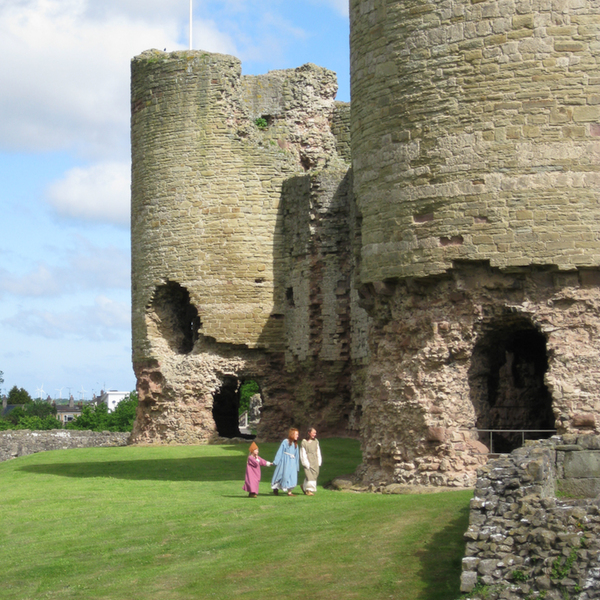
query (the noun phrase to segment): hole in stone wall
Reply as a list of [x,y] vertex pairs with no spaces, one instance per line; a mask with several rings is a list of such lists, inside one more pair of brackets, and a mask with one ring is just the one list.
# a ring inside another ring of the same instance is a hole
[[262,399],[258,383],[253,380],[243,381],[234,376],[225,376],[219,389],[214,395],[212,413],[218,435],[222,437],[242,437],[251,438],[255,437],[254,431],[259,421],[262,407]]
[[[523,439],[540,439],[550,437],[554,432],[541,432],[535,430],[553,430],[555,425],[551,395],[544,382],[544,376],[548,368],[546,338],[528,319],[508,317],[491,325],[474,348],[469,375],[471,396],[477,415],[477,429],[496,430],[492,435],[494,453],[509,452],[522,445]],[[490,433],[480,433],[480,440],[490,447]],[[510,432],[500,430],[518,430]]]
[[174,351],[184,354],[190,353],[198,337],[198,333],[202,325],[196,308],[191,304],[188,290],[175,282],[168,282],[164,285],[158,286],[155,291],[151,304],[151,309],[158,318],[158,325],[160,333],[166,340]]
[[415,223],[423,223],[430,222],[434,220],[434,215],[431,211],[431,213],[426,213],[413,215],[413,219]]
[[293,307],[295,306],[294,296],[293,289],[294,288],[291,287],[287,288],[285,293],[286,295],[286,300],[288,304],[288,306]]
[[[254,380],[245,380],[240,386],[240,402],[239,406],[240,422],[240,429],[242,433],[254,435],[261,417],[263,403],[259,383]],[[243,420],[244,412],[246,415]]]
[[440,245],[443,246],[453,246],[462,245],[464,242],[464,238],[460,235],[456,235],[458,236],[445,237],[441,237],[440,240]]
[[301,152],[300,157],[300,162],[302,167],[305,171],[309,171],[314,165],[314,162],[311,157],[310,157],[304,153]]

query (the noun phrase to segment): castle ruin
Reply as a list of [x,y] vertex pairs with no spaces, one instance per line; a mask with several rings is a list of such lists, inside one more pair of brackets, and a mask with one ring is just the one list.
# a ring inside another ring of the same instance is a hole
[[132,195],[133,357],[140,402],[132,439],[136,443],[198,443],[237,434],[238,386],[251,378],[259,383],[264,405],[258,433],[261,439],[281,439],[289,425],[314,425],[322,435],[360,436],[364,460],[357,473],[365,481],[459,486],[474,485],[476,468],[486,462],[488,450],[507,451],[519,445],[523,435],[543,437],[596,431],[599,416],[600,286],[600,4],[591,0],[350,0],[352,105],[336,102],[335,74],[314,65],[244,77],[235,57],[195,51],[167,53],[150,50],[132,60]]

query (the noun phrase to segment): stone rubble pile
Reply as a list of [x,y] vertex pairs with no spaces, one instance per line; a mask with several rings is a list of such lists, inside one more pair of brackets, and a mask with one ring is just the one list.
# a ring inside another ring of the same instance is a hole
[[[509,600],[543,598],[547,600],[564,599],[589,600],[600,597],[600,497],[596,496],[599,479],[600,437],[593,435],[566,435],[536,442],[531,442],[507,455],[491,461],[479,471],[474,497],[471,502],[469,528],[465,535],[467,542],[460,588],[470,598],[485,598],[489,600]],[[587,491],[596,497],[581,497]]]

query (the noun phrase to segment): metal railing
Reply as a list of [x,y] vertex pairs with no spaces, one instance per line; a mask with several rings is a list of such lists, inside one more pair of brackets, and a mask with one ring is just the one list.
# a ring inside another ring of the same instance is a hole
[[477,433],[489,433],[489,438],[490,442],[489,447],[489,454],[493,454],[493,433],[521,433],[521,445],[524,445],[526,433],[545,433],[556,434],[556,429],[540,430],[524,430],[526,429],[508,430],[476,429]]

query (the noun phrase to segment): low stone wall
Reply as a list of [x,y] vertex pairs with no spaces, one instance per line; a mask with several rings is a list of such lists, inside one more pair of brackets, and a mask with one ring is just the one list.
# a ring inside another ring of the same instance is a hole
[[0,432],[0,462],[18,457],[45,451],[79,448],[125,446],[130,436],[130,432],[101,432],[70,430],[59,430],[46,431],[12,430]]
[[472,598],[485,598],[489,600],[510,600],[543,598],[547,600],[589,600],[600,597],[600,500],[597,496],[600,487],[600,437],[594,435],[564,436],[531,443],[491,462],[479,470],[474,497],[471,502],[469,528],[465,535],[467,542],[460,588]]

